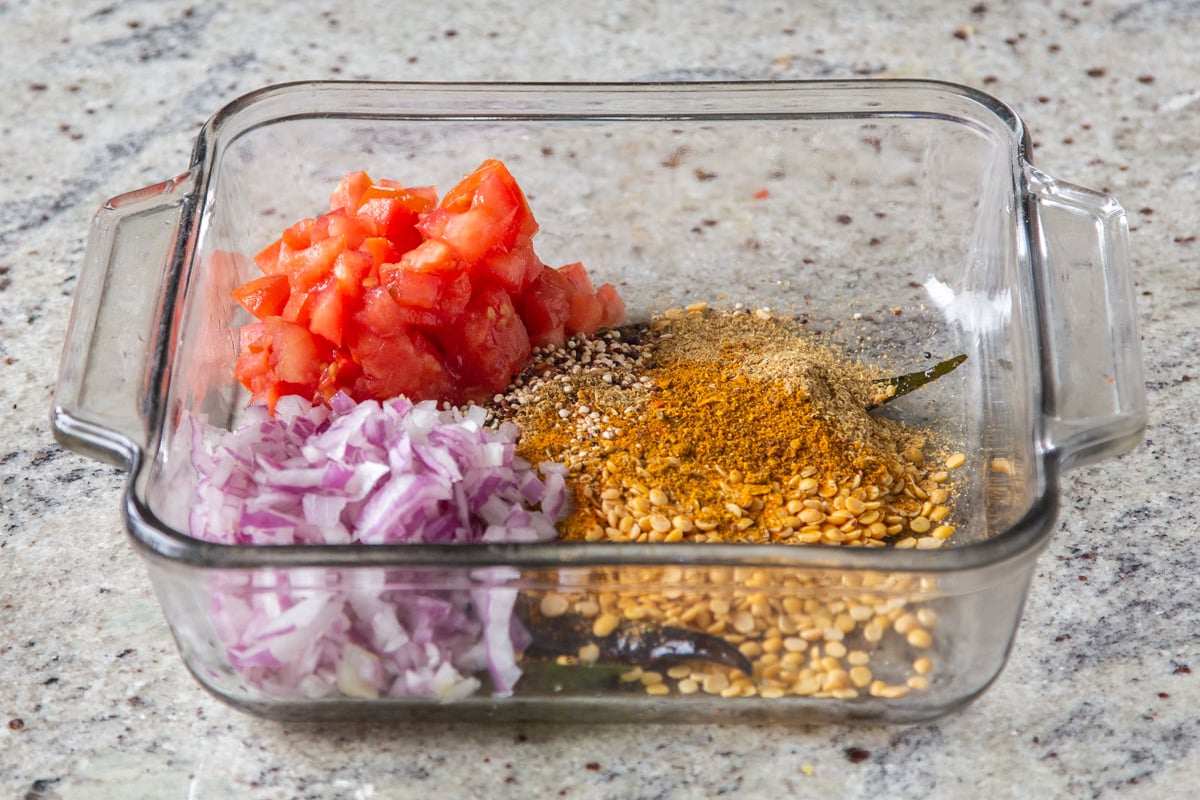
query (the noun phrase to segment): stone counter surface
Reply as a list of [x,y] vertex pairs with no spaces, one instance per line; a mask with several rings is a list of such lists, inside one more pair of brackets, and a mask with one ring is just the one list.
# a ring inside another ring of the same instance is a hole
[[[0,1],[0,405],[8,419],[0,446],[0,796],[19,798],[381,798],[440,797],[695,798],[719,797],[1014,798],[1187,796],[1200,785],[1200,585],[1195,567],[1200,444],[1194,422],[1200,310],[1200,4],[1186,0],[1039,0],[1035,2],[680,2],[442,3],[216,2],[181,0]],[[51,393],[90,218],[106,198],[183,172],[199,125],[228,101],[262,85],[299,79],[514,80],[782,79],[857,76],[938,78],[982,88],[1011,104],[1030,124],[1038,165],[1058,177],[1115,194],[1129,212],[1152,419],[1144,444],[1127,456],[1066,474],[1060,528],[1040,561],[1010,663],[991,689],[967,709],[932,723],[905,727],[722,725],[608,727],[287,725],[244,716],[207,695],[184,669],[118,514],[122,473],[57,448],[47,428]]]

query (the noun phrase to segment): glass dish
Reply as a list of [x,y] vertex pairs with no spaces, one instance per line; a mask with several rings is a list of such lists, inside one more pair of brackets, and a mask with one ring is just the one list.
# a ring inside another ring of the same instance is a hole
[[[52,406],[53,429],[64,446],[129,469],[123,512],[187,667],[215,696],[250,712],[276,718],[338,717],[599,720],[761,719],[915,721],[946,713],[976,698],[1000,673],[1014,639],[1036,559],[1054,529],[1063,469],[1120,455],[1141,440],[1146,412],[1124,214],[1114,198],[1054,180],[1030,165],[1027,131],[1008,106],[973,89],[936,82],[859,80],[780,83],[601,85],[508,85],[301,83],[265,88],[228,104],[201,128],[189,169],[174,179],[111,199],[95,216]],[[698,301],[800,316],[869,363],[913,364],[930,355],[968,354],[958,371],[887,407],[890,415],[937,429],[965,454],[953,536],[937,550],[756,544],[547,543],[492,545],[229,547],[187,536],[187,469],[180,462],[180,420],[193,413],[230,428],[238,423],[248,398],[232,374],[238,327],[246,321],[229,290],[256,274],[249,258],[294,220],[319,212],[340,176],[352,170],[445,189],[485,158],[502,158],[518,177],[541,224],[537,252],[550,265],[582,259],[595,279],[617,284],[634,319]],[[688,662],[632,668],[527,657],[513,693],[493,693],[484,668],[430,697],[397,697],[342,674],[387,656],[365,647],[318,667],[278,652],[255,666],[236,656],[222,609],[314,609],[341,618],[367,606],[397,613],[430,597],[469,618],[492,605],[539,603],[550,592],[566,599],[588,627],[609,611],[643,622],[697,623],[755,658],[753,676]],[[295,681],[306,670],[321,672],[321,681]]]

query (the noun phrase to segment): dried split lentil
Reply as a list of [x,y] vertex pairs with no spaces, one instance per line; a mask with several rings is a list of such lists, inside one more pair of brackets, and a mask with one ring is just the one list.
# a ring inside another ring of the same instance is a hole
[[[646,693],[733,697],[849,699],[868,696],[895,700],[930,685],[935,665],[930,653],[937,613],[921,602],[931,587],[910,575],[872,573],[832,577],[754,568],[647,567],[598,570],[592,577],[594,585],[622,587],[614,590],[558,590],[543,595],[542,604],[556,613],[577,613],[605,631],[623,623],[648,624],[720,636],[739,648],[753,666],[750,673],[706,661],[690,661],[657,668],[632,667],[620,675],[620,684]],[[559,659],[564,663],[592,664],[596,656],[595,644],[583,645],[576,656]]]
[[609,333],[600,340],[572,340],[566,347],[539,352],[539,363],[493,404],[493,412],[522,426],[518,453],[534,462],[549,459],[568,465],[574,508],[559,529],[567,540],[662,542],[747,541],[860,546],[939,547],[954,533],[950,469],[963,461],[957,454],[942,461],[929,456],[931,435],[865,411],[882,398],[881,376],[804,335],[796,323],[763,313],[720,313],[699,308],[671,313],[641,328]]
[[[560,527],[562,538],[587,541],[691,542],[731,541],[938,548],[954,533],[952,470],[964,463],[961,454],[935,453],[931,435],[867,413],[866,408],[883,400],[880,375],[807,338],[795,323],[763,313],[716,313],[699,305],[668,313],[651,323],[535,351],[537,363],[490,406],[495,420],[515,420],[523,430],[517,452],[534,463],[548,458],[567,465],[575,507]],[[590,586],[629,586],[618,591],[550,592],[541,599],[546,614],[571,612],[593,619],[592,634],[602,638],[624,622],[647,622],[723,637],[753,664],[752,674],[708,662],[684,662],[662,671],[632,668],[622,680],[651,694],[840,698],[900,698],[931,683],[935,613],[919,603],[925,587],[909,575],[843,576],[856,586],[828,586],[820,579],[736,570],[666,569],[656,575],[596,574]],[[591,644],[565,660],[592,664],[600,650]],[[896,664],[893,653],[909,653]]]

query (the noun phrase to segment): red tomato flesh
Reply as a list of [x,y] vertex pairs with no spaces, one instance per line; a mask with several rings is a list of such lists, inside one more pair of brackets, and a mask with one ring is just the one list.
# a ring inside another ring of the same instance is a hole
[[268,274],[250,281],[236,288],[232,293],[235,300],[257,319],[262,320],[268,317],[280,315],[290,296],[290,287],[286,276],[277,274]]
[[373,181],[364,171],[347,174],[330,195],[330,212],[294,223],[253,258],[264,274],[234,289],[233,298],[259,321],[243,327],[236,373],[253,397],[273,410],[278,398],[294,393],[321,403],[343,390],[359,401],[405,395],[414,400],[481,401],[502,390],[529,364],[532,346],[563,345],[568,337],[622,323],[625,305],[612,285],[595,288],[581,263],[553,269],[542,263],[531,244],[538,225],[517,182],[502,162],[488,159],[438,200],[433,187],[407,187],[390,180]]

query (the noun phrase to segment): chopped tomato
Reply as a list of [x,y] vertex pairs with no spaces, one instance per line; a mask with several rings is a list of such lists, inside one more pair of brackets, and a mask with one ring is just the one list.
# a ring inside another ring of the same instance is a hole
[[315,242],[305,249],[293,251],[285,245],[280,254],[279,263],[280,270],[287,275],[293,292],[307,291],[331,270],[338,255],[345,250],[345,243],[339,239],[324,239]]
[[626,309],[624,301],[612,284],[603,284],[597,289],[596,296],[601,303],[602,313],[599,327],[613,327],[622,324],[626,317]]
[[307,327],[312,333],[325,338],[336,346],[340,346],[342,342],[344,306],[344,297],[339,288],[336,278],[330,275],[309,293],[309,301],[305,310],[307,315]]
[[299,394],[322,403],[341,390],[358,399],[385,399],[402,393],[415,400],[481,400],[503,390],[528,365],[533,345],[563,344],[569,335],[594,333],[598,326],[620,324],[625,307],[613,286],[594,287],[581,263],[551,270],[537,257],[531,241],[538,227],[520,187],[501,161],[485,161],[438,201],[433,187],[410,187],[388,180],[373,182],[365,172],[348,173],[330,196],[330,212],[294,223],[254,258],[263,275],[235,289],[234,298],[260,321],[243,327],[236,373],[256,401],[273,405],[284,394]]
[[313,231],[316,221],[312,218],[306,218],[285,229],[281,236],[281,240],[290,250],[302,250],[310,246],[313,240]]
[[284,247],[282,238],[275,240],[269,245],[254,256],[254,260],[256,264],[263,273],[268,275],[280,272],[278,265],[281,249]]
[[386,265],[381,271],[381,281],[398,305],[438,311],[440,320],[448,322],[464,310],[471,296],[471,280],[466,272],[442,273],[405,269],[398,265]]
[[388,239],[401,254],[421,244],[423,237],[416,227],[420,216],[433,208],[434,203],[425,195],[402,188],[394,188],[375,185],[365,190],[356,216],[372,225],[374,235]]
[[352,212],[358,208],[362,197],[367,190],[371,187],[373,182],[367,173],[362,171],[356,171],[346,175],[331,194],[329,207],[331,212],[340,209],[346,209]]
[[353,250],[359,248],[367,237],[377,234],[371,221],[361,219],[343,209],[337,209],[317,218],[313,227],[312,238],[314,242],[341,239],[345,248]]
[[286,304],[290,294],[290,288],[286,275],[270,274],[252,280],[234,289],[233,294],[234,299],[255,317],[261,320],[271,316],[279,316]]
[[419,199],[423,207],[416,209],[422,213],[435,207],[438,203],[438,194],[435,186],[411,186],[407,187],[397,181],[382,179],[376,182],[375,187],[379,189],[399,189]]
[[271,365],[279,380],[295,384],[315,387],[325,364],[331,356],[331,347],[302,326],[277,319],[267,321],[271,342]]
[[603,317],[603,309],[585,269],[581,263],[577,262],[559,268],[559,272],[570,282],[574,290],[570,298],[570,313],[566,325],[568,335],[579,333],[591,333],[598,329]]
[[524,196],[512,175],[501,162],[489,159],[447,193],[437,208],[429,213],[417,227],[426,237],[447,243],[466,261],[475,261],[491,251],[508,252],[518,243],[531,240],[537,226]]
[[242,335],[242,352],[238,359],[237,368],[239,379],[251,391],[254,400],[266,403],[272,411],[278,398],[286,394],[298,394],[312,399],[326,365],[333,358],[330,345],[303,327],[274,316],[265,321],[243,327]]
[[451,387],[450,378],[435,347],[425,335],[404,323],[403,313],[386,290],[376,287],[366,291],[362,307],[348,319],[345,334],[345,342],[353,361],[361,366],[361,373],[352,386],[352,395],[358,399],[370,398],[382,400],[402,394],[412,398],[426,397],[443,398],[449,395]]
[[361,297],[364,286],[371,282],[378,283],[378,272],[373,257],[365,252],[347,250],[339,254],[335,260],[332,269],[332,273],[336,280],[338,289],[348,299],[355,302]]
[[565,326],[571,311],[570,299],[574,290],[570,282],[557,270],[545,268],[532,282],[521,296],[521,312],[533,346],[544,346],[550,344],[561,347],[566,340]]
[[441,242],[430,240],[426,240],[415,248],[403,254],[399,263],[401,269],[425,272],[447,272],[457,270],[461,268],[462,263],[449,246]]
[[495,281],[512,294],[519,294],[541,271],[542,263],[535,253],[531,243],[521,244],[509,251],[490,253],[474,265],[472,271],[478,275],[479,279]]
[[459,402],[484,400],[505,389],[527,364],[531,351],[528,333],[508,294],[498,286],[486,284],[477,288],[469,303],[454,325],[441,332],[447,366],[459,377],[459,384],[454,399]]

